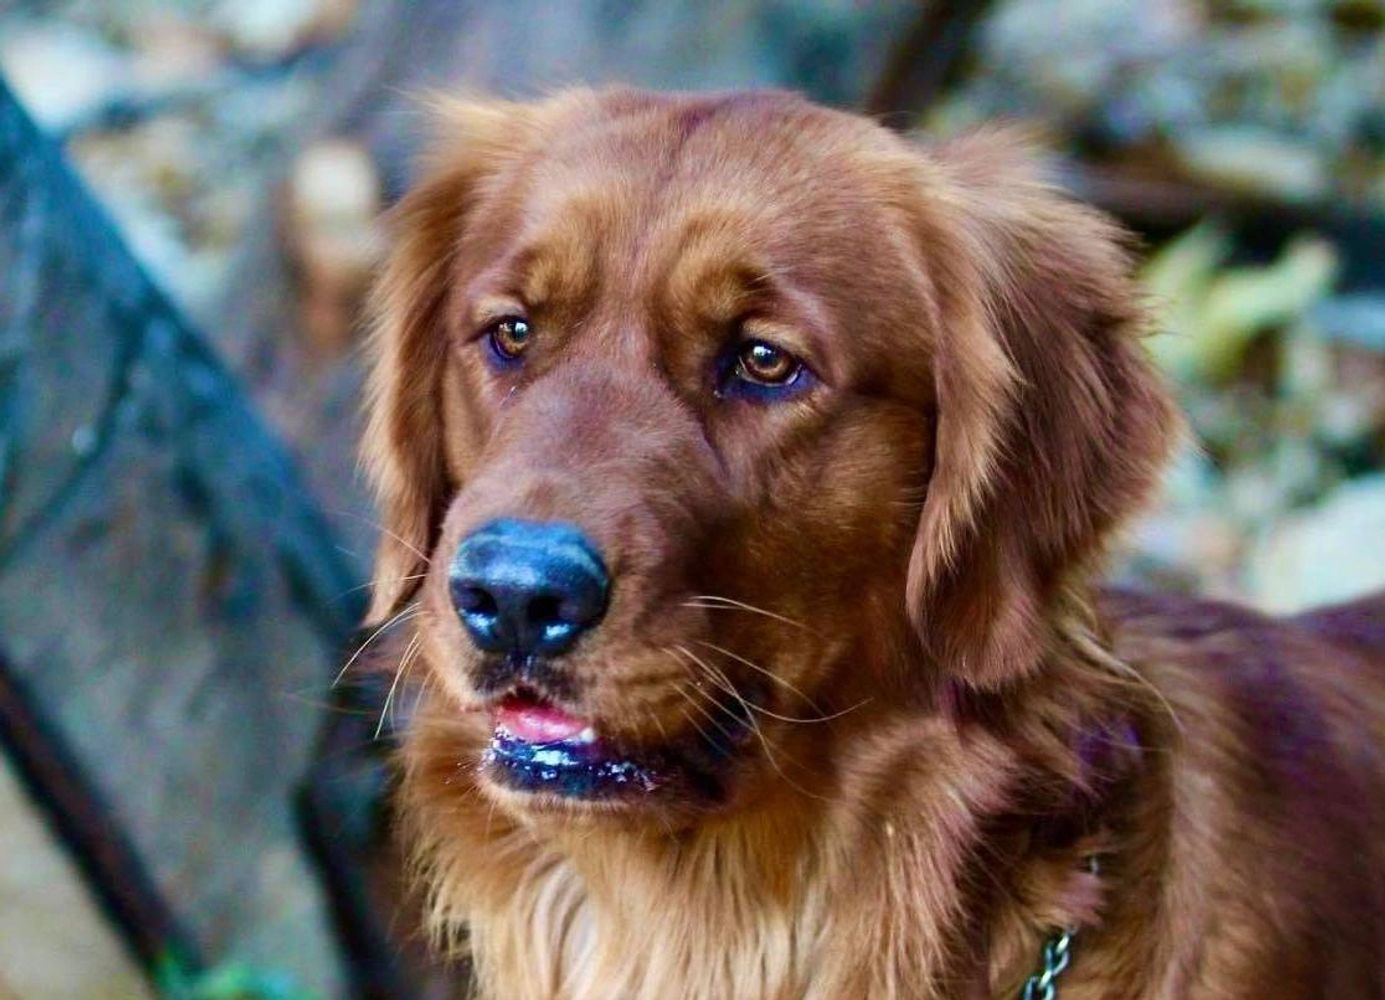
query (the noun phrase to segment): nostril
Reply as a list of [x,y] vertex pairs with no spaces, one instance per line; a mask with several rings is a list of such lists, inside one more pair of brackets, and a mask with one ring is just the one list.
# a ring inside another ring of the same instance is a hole
[[547,626],[554,624],[560,624],[567,620],[563,613],[562,601],[558,596],[547,594],[541,594],[530,600],[527,609],[528,620],[536,625]]
[[498,614],[498,605],[493,595],[483,588],[475,585],[459,584],[453,588],[454,603],[460,612],[493,616]]

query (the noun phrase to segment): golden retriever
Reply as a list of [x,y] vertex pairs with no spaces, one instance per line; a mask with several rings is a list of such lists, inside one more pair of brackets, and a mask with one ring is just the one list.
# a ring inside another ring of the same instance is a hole
[[1099,593],[1090,583],[1115,532],[1149,497],[1182,424],[1140,341],[1150,324],[1121,230],[1040,181],[1022,142],[995,130],[933,147],[908,143],[868,120],[782,93],[672,94],[572,90],[535,103],[439,101],[439,135],[417,187],[396,207],[394,249],[380,282],[366,456],[385,518],[370,621],[406,636],[421,699],[403,745],[401,803],[440,945],[471,954],[482,995],[495,999],[1018,997],[1045,953],[1061,998],[1360,998],[1385,996],[1385,600],[1287,621],[1212,602]]

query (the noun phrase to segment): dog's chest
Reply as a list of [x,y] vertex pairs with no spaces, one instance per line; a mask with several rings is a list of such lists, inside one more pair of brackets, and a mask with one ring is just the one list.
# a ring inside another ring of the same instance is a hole
[[815,954],[823,935],[821,909],[810,900],[788,910],[736,893],[697,891],[669,883],[590,886],[568,863],[558,863],[534,872],[517,890],[512,907],[473,919],[472,945],[496,996],[521,1000],[562,997],[566,1000],[684,997],[694,1000],[728,997],[765,998],[807,995]]

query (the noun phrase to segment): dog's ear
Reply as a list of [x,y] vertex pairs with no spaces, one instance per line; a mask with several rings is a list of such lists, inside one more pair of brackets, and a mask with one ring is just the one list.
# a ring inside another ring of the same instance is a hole
[[1181,422],[1139,339],[1148,325],[1125,234],[1101,214],[1073,202],[1038,180],[1027,144],[1014,135],[990,132],[925,152],[915,166],[913,214],[922,243],[922,262],[937,308],[933,317],[936,414],[933,465],[909,568],[907,600],[911,617],[927,649],[951,674],[979,687],[994,687],[1031,670],[1051,647],[1065,589],[1098,564],[1113,532],[1150,495]]
[[535,131],[539,107],[489,100],[430,100],[438,137],[421,163],[421,179],[389,213],[392,247],[373,292],[371,306],[374,323],[368,354],[371,372],[367,398],[367,420],[361,448],[363,464],[376,493],[382,523],[367,623],[384,622],[417,587],[448,502],[439,387],[448,351],[445,312],[468,217],[485,179],[525,149]]

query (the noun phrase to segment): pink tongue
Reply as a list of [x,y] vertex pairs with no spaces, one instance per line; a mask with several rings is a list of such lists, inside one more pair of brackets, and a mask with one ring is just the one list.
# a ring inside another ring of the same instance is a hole
[[497,725],[519,739],[531,743],[549,743],[563,741],[580,733],[587,725],[584,721],[566,713],[554,706],[515,699],[507,699],[500,707],[497,714]]

